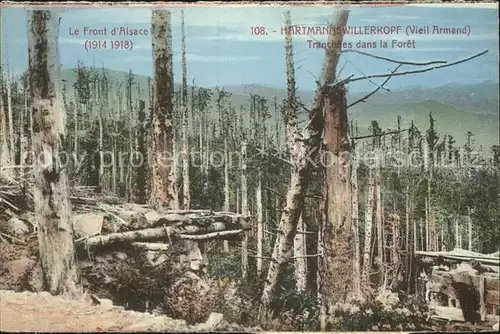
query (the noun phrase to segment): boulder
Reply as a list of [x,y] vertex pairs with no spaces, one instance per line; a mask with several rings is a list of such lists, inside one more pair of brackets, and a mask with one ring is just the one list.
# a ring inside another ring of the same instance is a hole
[[11,235],[17,237],[21,237],[29,233],[31,231],[30,230],[27,224],[18,218],[16,217],[12,217],[7,221],[6,226],[6,232]]
[[205,323],[196,325],[196,330],[201,331],[213,331],[223,320],[223,314],[214,312],[209,315],[209,317]]
[[27,257],[24,256],[16,260],[10,261],[9,261],[7,265],[8,268],[11,276],[16,280],[18,280],[22,277],[29,271],[31,271],[34,267],[36,263],[35,261]]
[[88,213],[90,214],[78,214],[73,217],[73,226],[75,234],[79,237],[85,237],[100,234],[103,226],[104,215],[102,214]]

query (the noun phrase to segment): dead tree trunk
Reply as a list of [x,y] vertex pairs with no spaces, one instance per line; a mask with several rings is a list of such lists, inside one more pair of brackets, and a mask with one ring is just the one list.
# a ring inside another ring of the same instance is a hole
[[187,73],[186,50],[185,34],[184,21],[184,11],[181,11],[182,49],[182,101],[183,141],[183,204],[184,210],[188,210],[190,207],[190,198],[189,157],[188,126],[188,102]]
[[[138,138],[138,150],[145,159],[147,157],[146,140],[146,136],[147,136],[145,124],[146,124],[145,101],[140,99],[139,104],[138,116],[139,126],[137,140]],[[138,203],[142,204],[146,202],[146,193],[147,185],[146,187],[147,172],[146,168],[138,168],[137,173],[136,198]],[[115,179],[115,175],[113,172],[113,180]],[[113,168],[114,170],[114,163]]]
[[407,278],[407,282],[411,281],[410,280],[410,269],[411,271],[410,262],[411,251],[410,248],[410,211],[409,213],[410,208],[409,187],[409,185],[406,186],[405,197],[405,261]]
[[[153,10],[151,20],[153,41],[152,46],[154,65],[153,94],[153,127],[152,154],[154,158],[153,162],[152,171],[153,176],[152,185],[151,204],[158,209],[161,209],[172,205],[176,197],[174,173],[175,164],[172,163],[175,158],[173,146],[174,137],[173,120],[173,80],[172,73],[173,69],[172,48],[171,19],[171,15],[169,11],[161,10]],[[167,156],[161,156],[166,153]]]
[[425,244],[426,246],[425,250],[427,251],[431,251],[430,243],[429,224],[429,210],[428,197],[426,197],[425,200]]
[[0,142],[0,166],[5,166],[6,169],[0,169],[0,174],[6,178],[10,179],[12,176],[12,169],[10,168],[11,164],[11,157],[9,148],[7,140],[7,126],[6,115],[3,100],[3,86],[2,88],[0,102],[1,123]]
[[12,105],[12,101],[10,73],[9,69],[7,68],[6,82],[7,98],[8,111],[9,125],[9,135],[10,157],[10,162],[15,165],[15,155],[16,149],[15,151],[14,136],[14,121]]
[[352,226],[354,242],[354,269],[353,276],[354,296],[359,299],[362,297],[361,290],[361,257],[360,250],[359,227],[359,210],[358,187],[357,169],[358,165],[357,155],[356,148],[353,141],[351,150],[352,150],[352,159],[351,184],[352,206]]
[[25,154],[29,151],[28,146],[28,141],[27,137],[26,132],[28,121],[28,96],[27,87],[24,87],[24,110],[20,112],[20,132],[19,136],[20,142],[20,165],[26,164]]
[[371,256],[372,232],[373,207],[374,191],[374,172],[373,168],[369,168],[368,185],[368,193],[365,217],[365,231],[364,242],[363,263],[363,267],[361,281],[361,286],[365,288],[369,292],[370,282]]
[[258,181],[256,191],[257,218],[257,256],[256,260],[257,272],[258,277],[261,277],[262,273],[262,267],[263,245],[263,239],[264,235],[263,228],[263,218],[262,195],[262,186],[261,173],[259,168],[258,175]]
[[[321,309],[327,313],[319,315],[325,317],[333,313],[332,309],[335,304],[345,302],[353,297],[353,264],[354,252],[351,244],[353,235],[351,218],[352,211],[350,175],[350,166],[346,90],[341,86],[330,91],[326,99],[324,107],[324,122],[323,147],[325,155],[324,164],[324,189],[323,196],[324,206],[323,219],[320,226],[321,230],[323,253],[318,260],[318,273],[321,277],[320,291],[323,303]],[[326,331],[326,320],[321,320],[321,329]],[[347,13],[343,19],[347,22]]]
[[468,214],[467,218],[468,232],[468,250],[471,251],[472,251],[472,226],[471,211],[469,207],[467,208]]
[[297,234],[295,237],[294,242],[295,272],[294,270],[295,275],[296,289],[299,292],[305,292],[307,287],[307,262],[306,241],[305,226],[303,218],[303,214],[301,214],[297,227]]
[[[376,148],[375,146],[376,154],[375,181],[375,217],[377,233],[377,255],[382,263],[385,263],[385,245],[384,234],[385,230],[383,222],[383,209],[381,191],[381,181],[380,142],[380,137],[376,139]],[[380,275],[384,278],[385,270],[383,265],[380,269],[381,271]]]
[[[242,153],[241,161],[242,165],[241,166],[241,213],[244,215],[248,215],[248,195],[246,173],[247,173],[246,168],[247,168],[246,161],[246,143],[247,142],[243,141],[241,149],[241,155]],[[242,243],[241,264],[242,268],[242,277],[245,281],[247,277],[248,263],[248,233],[245,231]]]
[[98,175],[98,186],[102,186],[103,177],[104,173],[104,166],[103,139],[103,125],[102,116],[103,109],[101,105],[101,111],[98,115],[99,133],[99,147],[98,145],[99,153],[99,159],[100,159]]
[[[225,136],[224,141],[224,211],[230,211],[230,199],[229,178],[229,158],[227,138]],[[224,240],[223,244],[224,252],[229,252],[229,244],[227,240]]]
[[[303,209],[303,202],[306,190],[308,186],[311,168],[318,151],[323,124],[322,116],[327,93],[331,92],[329,87],[335,80],[335,74],[340,54],[336,46],[340,45],[343,39],[343,35],[329,35],[329,47],[326,51],[326,61],[312,107],[309,112],[309,123],[306,130],[305,138],[296,137],[295,141],[292,143],[291,158],[292,167],[290,184],[287,192],[285,205],[278,229],[278,236],[273,251],[261,299],[263,307],[261,315],[268,317],[270,311],[269,307],[274,296],[277,284],[286,264],[290,258],[298,222]],[[285,17],[287,29],[286,40],[287,60],[289,59],[288,52],[291,52],[290,15],[288,11]],[[335,26],[346,26],[348,11],[342,11]],[[289,83],[288,88],[289,94],[291,85]],[[287,63],[287,70],[290,68]]]
[[59,25],[59,18],[53,12],[36,10],[28,13],[28,20],[30,105],[33,111],[33,127],[34,131],[33,148],[37,158],[44,156],[44,163],[39,162],[35,165],[33,195],[36,218],[39,226],[38,236],[40,260],[43,273],[43,287],[52,294],[70,293],[77,294],[72,223],[67,181],[67,177],[59,159],[59,151],[64,135],[64,114],[60,86],[60,65],[58,45]]

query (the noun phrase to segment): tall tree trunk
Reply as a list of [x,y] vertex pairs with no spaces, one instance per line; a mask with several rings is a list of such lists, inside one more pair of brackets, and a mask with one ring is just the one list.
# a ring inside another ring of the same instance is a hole
[[[248,195],[246,173],[247,164],[246,161],[246,143],[247,142],[243,141],[241,149],[242,160],[241,171],[241,212],[244,216],[249,214],[248,205]],[[242,271],[242,276],[243,280],[247,280],[248,260],[248,235],[245,230],[242,245],[241,261]]]
[[442,227],[440,231],[441,237],[441,244],[440,242],[441,247],[441,251],[446,251],[446,246],[445,246],[446,244],[444,236],[444,228]]
[[392,291],[394,285],[399,281],[399,267],[400,263],[399,259],[400,239],[399,229],[400,225],[400,216],[396,214],[389,215],[391,231],[390,248],[391,257],[390,260],[392,273],[391,274],[391,278],[389,283]]
[[43,287],[52,294],[70,293],[76,295],[76,275],[72,224],[67,181],[67,177],[59,159],[59,150],[65,134],[64,123],[64,111],[61,98],[60,81],[60,65],[58,44],[59,26],[59,18],[53,12],[37,10],[28,12],[28,19],[30,106],[33,111],[33,122],[34,136],[33,143],[35,156],[40,157],[43,153],[45,160],[44,164],[37,163],[34,173],[35,184],[33,190],[35,213],[39,228],[38,233],[39,252],[43,276]]
[[182,133],[183,139],[183,186],[183,206],[186,211],[190,208],[190,198],[189,157],[188,127],[188,99],[187,76],[186,46],[185,38],[184,15],[184,11],[181,11],[181,23],[182,45],[182,113],[183,129],[182,127],[183,135]]
[[[175,159],[173,145],[174,140],[173,117],[173,68],[172,49],[171,16],[170,12],[165,10],[153,10],[151,19],[153,44],[152,45],[154,65],[153,94],[153,127],[152,154],[154,157],[152,169],[153,179],[152,184],[151,204],[158,209],[171,207],[176,197],[175,188],[174,169],[176,165],[171,162]],[[162,157],[164,151],[168,156]]]
[[10,167],[12,163],[11,160],[11,156],[10,151],[7,140],[7,123],[5,110],[4,106],[3,95],[3,86],[0,95],[1,95],[0,102],[1,121],[0,144],[0,162],[1,162],[0,166],[5,166],[7,169],[0,169],[0,175],[2,175],[6,178],[10,179],[12,176],[12,169],[8,167]]
[[352,206],[352,225],[354,244],[354,262],[353,283],[354,291],[353,289],[354,296],[358,298],[358,299],[362,298],[361,289],[361,260],[359,232],[359,209],[358,186],[358,179],[357,174],[358,162],[356,148],[354,141],[353,140],[352,147],[352,159],[351,184]]
[[22,167],[25,163],[23,157],[27,149],[26,144],[26,140],[24,131],[25,129],[25,115],[27,115],[27,110],[28,108],[27,103],[27,99],[26,88],[24,91],[24,108],[19,114],[19,150],[20,164]]
[[114,121],[114,131],[115,135],[113,136],[112,145],[113,149],[112,166],[112,191],[115,195],[116,194],[117,190],[117,151],[116,134],[118,133],[117,122],[118,121]]
[[15,164],[15,154],[16,152],[14,136],[14,121],[12,105],[11,83],[10,76],[10,72],[8,68],[7,71],[6,79],[7,97],[8,110],[9,124],[9,134],[10,156],[10,160],[12,164]]
[[132,165],[132,156],[134,151],[135,142],[134,135],[134,119],[132,103],[132,83],[133,79],[131,70],[129,70],[129,75],[128,82],[129,88],[127,92],[128,96],[127,95],[128,115],[129,115],[128,120],[128,130],[129,138],[128,145],[129,143],[128,152],[129,152],[128,157],[127,171],[126,184],[126,188],[127,200],[130,201],[131,199],[131,195],[133,192],[132,187],[132,183],[134,175]]
[[426,238],[425,240],[424,226],[425,222],[421,222],[423,221],[421,220],[419,222],[420,228],[420,247],[422,251],[425,251],[425,244]]
[[[384,264],[385,262],[385,249],[383,217],[383,210],[381,192],[381,182],[380,159],[380,147],[376,147],[377,157],[377,165],[375,168],[375,202],[375,217],[377,232],[377,255],[380,259],[381,263]],[[381,271],[380,275],[384,278],[385,271],[383,265],[380,269]]]
[[256,257],[257,276],[260,278],[262,274],[262,267],[263,245],[264,234],[263,229],[263,220],[264,220],[263,216],[262,193],[262,187],[261,172],[259,167],[257,178],[256,196],[257,214],[257,259]]
[[[275,295],[276,287],[292,252],[298,222],[303,209],[303,200],[308,186],[312,162],[316,156],[320,143],[320,139],[323,128],[323,113],[325,104],[329,103],[327,95],[333,94],[330,86],[335,80],[335,74],[340,54],[337,46],[342,44],[343,34],[329,35],[329,47],[326,51],[326,61],[312,107],[309,113],[309,124],[304,138],[297,137],[292,144],[291,157],[292,167],[290,184],[287,192],[285,205],[278,229],[278,234],[274,247],[261,299],[262,305],[261,316],[268,317],[272,300]],[[292,49],[290,29],[291,25],[290,14],[288,11],[285,17],[287,32],[285,41],[286,45],[287,60],[289,60]],[[334,25],[342,27],[346,25],[348,16],[348,11],[341,11],[338,20]],[[287,82],[289,95],[294,83]],[[287,74],[290,70],[289,62],[287,61]],[[295,100],[289,99],[289,103],[295,103]]]
[[200,109],[199,111],[200,115],[199,126],[198,133],[199,131],[199,139],[198,137],[199,145],[199,151],[200,165],[200,169],[203,174],[205,173],[204,170],[204,160],[203,141],[203,125],[204,123],[203,118],[203,114],[202,114],[204,111]]
[[[327,313],[319,316],[327,316],[333,313],[332,307],[338,303],[344,303],[353,297],[354,288],[352,279],[354,272],[353,260],[354,256],[352,241],[353,234],[352,227],[352,200],[351,195],[349,149],[346,90],[342,86],[331,90],[325,102],[324,121],[323,148],[328,157],[324,162],[326,167],[324,171],[324,190],[323,194],[324,208],[323,219],[320,226],[321,230],[323,253],[319,259],[318,268],[318,273],[321,277],[320,292],[322,296],[323,305],[322,309]],[[326,330],[326,324],[321,320],[321,330]]]
[[[415,254],[418,249],[418,245],[417,230],[417,224],[415,220],[413,219],[412,219],[413,233],[413,250]],[[410,201],[411,210],[411,213],[413,209],[413,205]],[[413,216],[411,217],[413,218]]]
[[295,266],[294,271],[295,275],[296,289],[299,292],[305,292],[307,287],[307,257],[306,246],[306,237],[305,232],[306,230],[303,218],[303,214],[301,214],[299,220],[297,227],[297,233],[294,240],[294,248]]
[[471,251],[472,251],[472,226],[471,211],[469,207],[467,209],[468,214],[467,217],[468,235],[468,250]]
[[361,286],[369,290],[370,284],[371,255],[372,233],[373,206],[374,192],[375,183],[374,172],[373,168],[370,168],[368,178],[368,189],[366,209],[365,218],[365,231],[364,240],[363,263],[363,268],[362,273]]
[[405,195],[405,255],[406,253],[405,258],[407,278],[407,282],[411,281],[410,280],[410,269],[411,271],[410,262],[411,251],[410,248],[410,214],[409,209],[410,211],[409,185],[406,186]]
[[240,188],[239,185],[236,189],[236,204],[235,202],[236,206],[236,213],[241,213],[240,192]]
[[103,177],[104,171],[104,161],[103,144],[103,130],[102,111],[103,111],[101,108],[101,113],[98,114],[99,134],[99,159],[100,159],[98,175],[98,186],[102,186]]
[[[227,138],[228,137],[224,137],[224,211],[229,212],[230,210],[230,199],[229,178],[229,158]],[[223,246],[224,252],[229,252],[229,244],[228,240],[224,240],[223,242]]]
[[426,246],[425,250],[428,251],[432,250],[431,249],[430,244],[431,244],[430,240],[429,221],[430,220],[429,215],[429,204],[428,197],[426,197],[425,200],[425,242]]
[[[145,101],[140,99],[139,104],[139,110],[138,114],[139,126],[137,140],[138,138],[138,150],[141,155],[145,161],[147,161],[146,136],[146,124]],[[142,204],[146,203],[146,191],[147,187],[146,184],[147,174],[146,168],[139,168],[137,171],[137,189],[136,198],[138,203]]]

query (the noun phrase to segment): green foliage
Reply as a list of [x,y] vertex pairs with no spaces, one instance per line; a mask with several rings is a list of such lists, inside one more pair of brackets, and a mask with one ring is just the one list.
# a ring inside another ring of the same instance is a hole
[[319,310],[316,296],[308,292],[299,292],[295,290],[290,291],[281,292],[279,303],[282,305],[280,309],[275,311],[277,317],[271,321],[268,325],[274,330],[305,331],[314,331],[318,329],[318,322]]
[[228,283],[221,281],[210,280],[203,282],[208,285],[208,289],[203,289],[194,282],[187,281],[169,290],[165,297],[165,303],[167,314],[178,319],[184,319],[190,325],[205,322],[211,314],[224,299]]
[[241,254],[237,251],[232,250],[228,253],[225,253],[219,249],[210,254],[210,260],[207,267],[208,276],[222,279],[239,280],[241,277]]
[[363,301],[354,301],[349,304],[338,306],[329,320],[329,324],[327,330],[332,331],[399,331],[422,330],[426,328],[427,322],[431,314],[424,299],[414,297],[402,301],[396,299],[392,302],[377,300]]

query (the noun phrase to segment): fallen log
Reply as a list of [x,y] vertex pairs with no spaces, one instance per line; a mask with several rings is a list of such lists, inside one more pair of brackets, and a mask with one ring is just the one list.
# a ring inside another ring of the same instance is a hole
[[183,212],[177,211],[167,212],[166,214],[162,214],[152,211],[146,214],[145,216],[150,226],[155,227],[160,226],[165,224],[170,225],[174,224],[177,225],[182,225],[186,223],[196,225],[201,225],[201,226],[210,224],[214,222],[219,222],[224,223],[228,228],[226,229],[240,229],[247,230],[251,229],[251,217],[241,215],[232,213],[220,212],[214,212],[203,210],[196,211],[198,212],[192,211]]
[[133,242],[129,245],[135,249],[139,250],[150,251],[166,251],[170,249],[170,245],[169,244],[161,243],[138,242]]
[[100,246],[107,246],[115,244],[136,242],[141,241],[164,240],[169,240],[177,234],[203,234],[226,230],[226,225],[221,222],[213,222],[213,221],[202,226],[193,225],[181,226],[168,226],[131,231],[119,233],[113,233],[105,235],[94,236],[77,240],[75,241],[77,249],[83,247],[88,248]]
[[244,232],[240,228],[239,230],[235,230],[223,231],[205,234],[197,234],[193,235],[185,234],[181,234],[178,236],[182,239],[191,240],[201,240],[216,239],[214,238],[220,239],[224,239],[240,235]]

